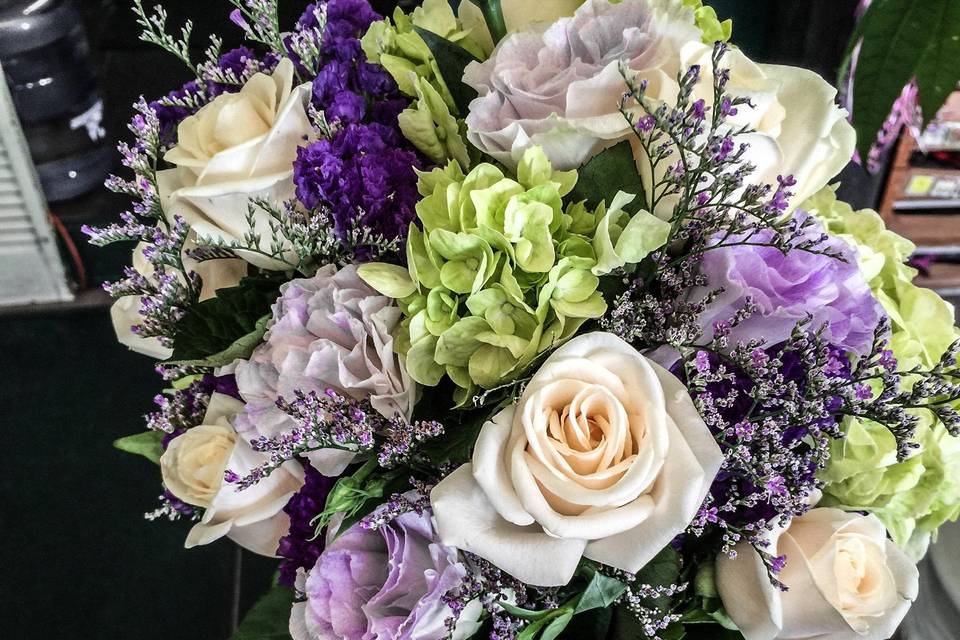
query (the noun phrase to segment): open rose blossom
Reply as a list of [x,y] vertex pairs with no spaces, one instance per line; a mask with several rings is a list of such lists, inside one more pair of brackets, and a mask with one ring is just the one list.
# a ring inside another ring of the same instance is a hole
[[726,610],[747,640],[801,639],[806,640],[885,640],[893,635],[918,593],[918,570],[903,551],[888,539],[884,525],[873,515],[864,516],[831,508],[817,508],[793,520],[788,528],[773,532],[768,553],[785,557],[786,563],[778,577],[789,590],[781,591],[770,583],[766,568],[758,553],[745,542],[737,546],[735,559],[724,555],[718,557],[716,571],[718,588]]
[[[298,147],[307,142],[313,131],[306,111],[312,89],[310,83],[294,87],[294,65],[289,59],[283,59],[271,75],[257,73],[236,93],[224,93],[179,124],[178,145],[165,154],[164,160],[178,167],[158,173],[161,198],[166,216],[181,215],[199,236],[227,242],[243,239],[249,228],[247,217],[250,200],[257,198],[278,204],[294,198],[293,166]],[[285,264],[256,253],[240,252],[240,256],[259,267],[270,269],[288,268]],[[266,211],[254,209],[255,231],[269,238],[272,218]]]
[[[544,30],[543,24],[506,37],[486,62],[467,65],[464,81],[480,93],[470,105],[467,121],[469,140],[480,149],[510,167],[516,167],[525,149],[537,145],[543,147],[556,170],[576,169],[599,152],[621,140],[633,138],[629,124],[618,109],[626,85],[620,68],[623,64],[636,82],[647,81],[647,98],[672,104],[678,93],[677,73],[700,64],[703,79],[697,87],[694,98],[703,98],[707,107],[712,106],[713,90],[709,77],[712,47],[704,44],[692,10],[679,0],[625,0],[615,3],[605,0],[588,0],[570,18],[562,18]],[[757,178],[773,184],[778,174],[797,178],[796,203],[814,194],[844,167],[852,156],[855,137],[843,111],[834,105],[835,90],[814,72],[792,67],[754,64],[736,48],[724,58],[730,72],[729,93],[750,98],[753,106],[741,105],[728,118],[734,128],[749,124],[756,132],[737,139],[751,145],[745,159],[757,166]]]
[[607,333],[591,333],[575,338],[551,355],[531,380],[517,403],[498,414],[481,429],[472,463],[461,467],[434,488],[431,498],[442,542],[481,556],[522,581],[543,587],[568,584],[582,556],[630,572],[637,572],[691,522],[724,458],[682,384],[671,374],[647,359],[618,337]]
[[230,396],[213,393],[203,423],[172,440],[160,460],[165,487],[176,497],[186,503],[205,509],[202,518],[188,533],[185,547],[204,545],[226,536],[244,548],[264,556],[275,556],[280,539],[289,530],[289,519],[282,509],[303,484],[303,467],[296,461],[286,462],[261,481],[251,487],[238,491],[236,486],[224,481],[225,472],[243,477],[268,460],[266,454],[255,452],[247,441],[238,436],[231,423],[243,408],[243,404]]
[[[326,265],[311,278],[294,280],[281,287],[281,296],[273,306],[273,319],[263,344],[257,347],[248,360],[236,363],[235,372],[240,394],[246,402],[245,412],[237,420],[238,431],[250,440],[260,436],[273,437],[296,428],[296,422],[275,405],[278,398],[294,400],[296,391],[324,393],[328,388],[357,400],[369,400],[374,409],[389,419],[399,415],[409,418],[416,400],[417,386],[409,377],[395,349],[392,333],[401,320],[400,310],[390,298],[378,294],[359,278],[355,265],[338,270]],[[320,472],[329,476],[339,475],[354,458],[352,452],[329,449],[311,453],[308,457]]]
[[[298,588],[306,594],[306,601],[294,604],[290,621],[290,633],[294,640],[442,640],[451,636],[444,622],[454,614],[441,597],[460,586],[467,573],[455,549],[444,546],[437,541],[428,510],[422,514],[407,512],[375,532],[356,525],[328,545],[304,581],[302,576]],[[453,640],[471,637],[479,628],[480,602],[474,600],[462,609],[452,636]]]

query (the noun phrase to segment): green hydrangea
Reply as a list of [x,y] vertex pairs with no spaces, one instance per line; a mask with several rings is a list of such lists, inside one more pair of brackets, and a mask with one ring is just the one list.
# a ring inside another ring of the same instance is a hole
[[382,65],[396,81],[401,92],[413,99],[411,106],[400,115],[399,122],[402,132],[419,150],[436,163],[444,163],[452,158],[467,168],[469,160],[464,140],[465,126],[462,120],[457,120],[454,100],[443,78],[434,55],[415,27],[429,31],[462,47],[479,59],[484,57],[483,50],[463,27],[447,0],[426,0],[409,15],[397,7],[392,18],[385,18],[372,24],[360,42],[368,60]]
[[697,27],[701,30],[703,34],[702,41],[707,44],[712,44],[717,41],[727,42],[731,38],[733,25],[732,20],[728,19],[721,22],[718,17],[715,10],[709,6],[704,6],[702,0],[683,0],[684,5],[694,10],[694,14]]
[[419,175],[418,187],[423,198],[417,205],[419,224],[410,227],[407,245],[408,268],[382,264],[362,264],[359,274],[375,289],[399,300],[406,317],[398,341],[406,350],[406,363],[411,376],[422,385],[435,386],[446,375],[461,389],[457,399],[464,402],[477,387],[489,389],[508,382],[525,369],[542,353],[572,336],[586,320],[600,317],[608,308],[598,288],[599,278],[593,271],[598,264],[593,239],[598,225],[608,216],[604,205],[592,211],[579,202],[565,206],[563,200],[576,184],[577,172],[554,172],[543,150],[538,147],[526,151],[514,179],[492,164],[480,164],[465,175],[457,161]]
[[[944,523],[960,516],[960,439],[954,438],[927,412],[917,412],[920,420],[915,441],[921,446],[916,454],[903,462],[896,461],[896,441],[886,428],[873,422],[848,419],[844,424],[846,438],[833,442],[830,463],[820,476],[826,482],[824,504],[873,512],[882,520],[896,542],[919,555],[923,553],[932,534]],[[859,265],[873,292],[891,318],[892,330],[890,346],[902,368],[934,366],[950,344],[960,337],[960,332],[954,325],[954,308],[934,292],[912,284],[917,272],[904,263],[916,248],[911,242],[888,230],[877,213],[869,210],[855,211],[847,204],[837,200],[834,188],[826,188],[801,207],[818,216],[830,233],[843,239],[857,249]]]

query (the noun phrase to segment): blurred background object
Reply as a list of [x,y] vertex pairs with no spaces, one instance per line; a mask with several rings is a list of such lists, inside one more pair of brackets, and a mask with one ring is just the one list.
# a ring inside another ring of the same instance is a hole
[[0,84],[0,304],[23,304],[67,300],[71,298],[63,267],[48,217],[45,203],[9,93],[5,85]]
[[76,0],[0,0],[0,61],[44,191],[49,201],[56,202],[71,199],[100,187],[113,166],[114,148],[107,142],[103,121],[104,103],[97,84],[97,78],[84,23]]

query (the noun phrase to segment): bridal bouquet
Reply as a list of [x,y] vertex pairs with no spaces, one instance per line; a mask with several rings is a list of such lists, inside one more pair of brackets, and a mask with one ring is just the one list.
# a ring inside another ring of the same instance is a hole
[[179,57],[197,77],[155,102],[140,101],[122,157],[133,178],[112,178],[107,185],[136,199],[117,225],[87,231],[95,244],[134,240],[133,266],[107,290],[118,298],[111,312],[121,343],[156,358],[166,386],[144,432],[116,443],[159,464],[164,489],[153,518],[188,519],[187,548],[227,538],[256,553],[278,558],[276,585],[241,625],[236,638],[291,637],[297,640],[641,638],[882,639],[891,636],[918,593],[916,563],[941,524],[960,516],[960,341],[949,304],[912,284],[911,243],[885,229],[879,215],[838,202],[831,181],[852,156],[855,136],[826,81],[804,69],[754,63],[728,41],[732,28],[698,0],[426,0],[411,11],[379,16],[365,0],[329,0],[308,5],[295,25],[280,25],[276,0],[234,0],[231,18],[249,44],[224,53],[216,37],[200,62],[190,58],[189,27],[171,36],[162,7],[149,14],[136,0],[143,37]]

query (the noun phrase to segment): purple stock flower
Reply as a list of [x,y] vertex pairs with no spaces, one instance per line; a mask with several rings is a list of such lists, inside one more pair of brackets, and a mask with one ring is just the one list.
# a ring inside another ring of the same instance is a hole
[[324,511],[326,500],[337,479],[324,476],[310,465],[305,464],[305,484],[290,500],[284,508],[284,512],[290,517],[290,529],[286,536],[281,538],[277,554],[283,558],[280,567],[279,584],[293,587],[298,569],[308,570],[314,566],[324,548],[324,536],[316,536],[316,528],[312,523],[315,517]]
[[[440,640],[449,634],[445,621],[452,614],[443,596],[459,587],[467,575],[467,569],[459,560],[456,550],[439,544],[428,513],[407,512],[374,532],[356,525],[330,544],[321,555],[301,586],[307,597],[306,602],[295,604],[291,615],[290,631],[294,640],[316,640],[333,637],[348,640],[388,639],[393,640]],[[471,635],[465,627],[477,628],[478,605],[462,612],[456,635],[462,637]]]
[[298,150],[298,157],[294,164],[294,178],[298,199],[310,209],[326,204],[331,207],[337,231],[342,236],[359,223],[373,232],[391,238],[403,236],[415,214],[414,208],[418,198],[415,169],[422,167],[416,154],[405,147],[398,129],[375,123],[370,125],[351,124],[335,134],[333,138],[321,140]]
[[[736,245],[709,250],[703,255],[702,270],[709,278],[709,287],[691,292],[691,299],[702,297],[707,291],[720,288],[724,290],[700,317],[699,321],[709,338],[715,322],[732,317],[749,300],[757,306],[757,311],[730,332],[731,344],[761,338],[770,346],[787,340],[798,322],[810,315],[812,331],[827,325],[825,336],[830,343],[845,350],[861,354],[870,348],[874,330],[884,313],[859,270],[854,250],[841,240],[828,237],[822,246],[838,253],[843,259],[802,250],[792,250],[785,254],[773,247]],[[801,240],[822,235],[822,227],[814,222]],[[750,238],[750,243],[763,243],[770,239],[770,231],[761,231]],[[797,217],[805,218],[807,214],[798,211]]]

